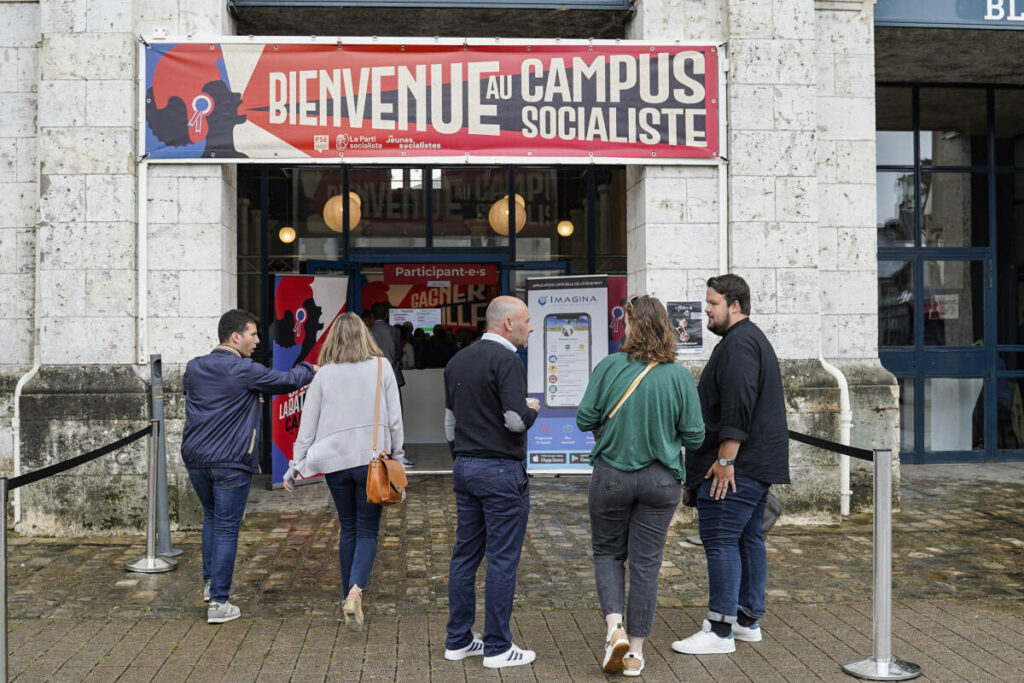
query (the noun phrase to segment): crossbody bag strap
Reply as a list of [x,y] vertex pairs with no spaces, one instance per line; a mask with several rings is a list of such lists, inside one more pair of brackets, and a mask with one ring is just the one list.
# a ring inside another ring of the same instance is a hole
[[382,373],[382,361],[380,356],[377,356],[377,371],[376,390],[374,416],[374,427],[372,449],[375,456],[377,452],[378,424],[380,401]]
[[633,392],[644,378],[657,364],[656,362],[651,362],[631,383],[623,395],[615,405],[609,414],[607,420],[611,420],[613,416],[617,413],[620,408]]

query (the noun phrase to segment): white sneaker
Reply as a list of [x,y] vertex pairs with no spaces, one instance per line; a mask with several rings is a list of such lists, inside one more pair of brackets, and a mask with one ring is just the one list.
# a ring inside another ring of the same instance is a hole
[[732,634],[724,638],[719,636],[712,632],[710,623],[706,618],[702,624],[702,630],[687,638],[672,643],[672,649],[677,652],[694,655],[711,654],[722,654],[735,652],[735,641]]
[[217,624],[224,623],[239,618],[241,613],[239,608],[226,600],[224,603],[210,602],[207,611],[207,620],[208,624]]
[[762,642],[762,634],[759,622],[755,621],[750,627],[746,627],[742,626],[738,623],[734,623],[732,627],[732,634],[736,640],[747,642]]
[[445,659],[452,661],[457,661],[474,656],[482,656],[484,652],[484,644],[480,635],[474,632],[472,641],[465,647],[454,650],[445,649]]
[[536,653],[531,650],[523,650],[513,644],[508,650],[502,654],[491,656],[485,656],[483,660],[483,666],[486,668],[500,668],[530,664],[536,659]]

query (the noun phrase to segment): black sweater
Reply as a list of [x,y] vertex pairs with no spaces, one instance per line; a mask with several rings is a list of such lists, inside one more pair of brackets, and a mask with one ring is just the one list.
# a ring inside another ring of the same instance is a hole
[[527,378],[525,369],[517,354],[497,342],[485,339],[472,344],[459,352],[449,361],[444,372],[446,408],[454,414],[454,442],[451,447],[455,456],[504,458],[526,461],[526,431],[535,421],[538,412],[526,406]]
[[779,363],[772,347],[762,331],[748,319],[743,319],[729,328],[723,338],[713,351],[701,375],[698,388],[706,432],[705,441],[700,448],[686,451],[686,474],[688,482],[701,482],[718,455],[720,441],[732,439],[741,442],[735,464],[735,473],[769,484],[790,483],[788,460],[788,429]]

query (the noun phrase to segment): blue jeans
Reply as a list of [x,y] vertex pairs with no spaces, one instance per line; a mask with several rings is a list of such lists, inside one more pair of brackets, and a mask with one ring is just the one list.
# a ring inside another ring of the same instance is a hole
[[480,563],[486,552],[487,562],[485,594],[484,655],[491,656],[501,654],[511,647],[510,622],[518,567],[530,508],[529,485],[524,464],[517,460],[458,456],[452,466],[458,523],[448,582],[449,608],[446,649],[457,649],[467,646],[472,640],[472,627],[475,617],[475,576]]
[[629,636],[648,637],[654,620],[658,594],[659,576],[668,529],[681,497],[681,484],[670,470],[658,461],[640,470],[629,472],[621,471],[600,460],[593,470],[589,488],[589,506],[595,579],[602,613],[606,616],[612,613],[623,614],[625,601],[625,561],[629,563],[630,590],[626,624]]
[[238,533],[243,517],[252,475],[244,470],[228,468],[217,468],[211,469],[196,468],[188,470],[189,479],[203,507],[202,550],[204,582],[210,582],[210,602],[225,603],[229,596],[237,548]]
[[697,501],[699,534],[706,554],[709,584],[708,620],[736,623],[737,610],[741,610],[748,616],[755,619],[763,616],[767,573],[767,556],[761,528],[769,485],[742,475],[735,475],[736,492],[728,491],[724,499],[715,501],[710,495],[711,480],[706,480],[699,486]]
[[354,584],[365,589],[371,573],[377,548],[378,531],[383,507],[368,502],[366,498],[366,484],[368,465],[327,473],[325,478],[336,507],[340,523],[339,542],[339,561],[343,590],[346,595]]

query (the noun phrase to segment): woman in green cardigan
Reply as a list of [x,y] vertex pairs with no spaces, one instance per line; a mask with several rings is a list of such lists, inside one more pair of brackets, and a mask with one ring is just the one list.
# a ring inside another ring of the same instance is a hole
[[[704,440],[704,425],[694,379],[687,370],[675,362],[675,336],[665,308],[658,298],[644,295],[631,297],[625,307],[625,339],[619,351],[598,363],[576,414],[579,429],[599,433],[589,459],[593,469],[589,490],[589,503],[595,576],[600,605],[606,617],[606,645],[602,668],[606,672],[638,677],[644,668],[642,646],[652,627],[657,600],[658,578],[669,524],[680,501],[685,470],[680,449],[698,447]],[[629,561],[630,591],[626,610],[624,562]]]

